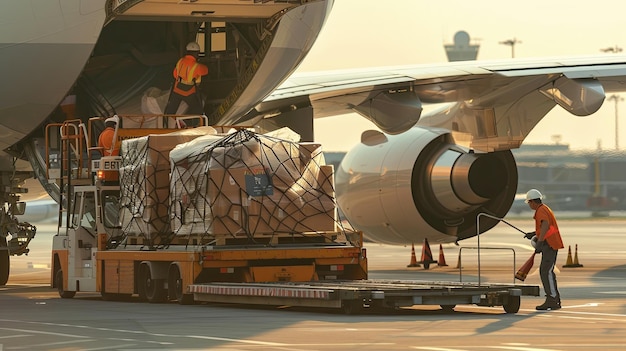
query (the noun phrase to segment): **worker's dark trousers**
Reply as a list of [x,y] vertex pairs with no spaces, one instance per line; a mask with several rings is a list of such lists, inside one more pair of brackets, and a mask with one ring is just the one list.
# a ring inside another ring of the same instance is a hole
[[556,277],[554,273],[554,269],[556,262],[558,251],[553,249],[546,242],[541,249],[542,257],[540,267],[540,275],[546,296],[555,298],[560,301],[560,295],[558,290]]
[[181,102],[181,101],[185,101],[189,107],[185,114],[203,114],[203,108],[198,96],[195,93],[188,96],[182,96],[174,92],[171,92],[170,96],[164,112],[166,114],[175,114],[177,111]]

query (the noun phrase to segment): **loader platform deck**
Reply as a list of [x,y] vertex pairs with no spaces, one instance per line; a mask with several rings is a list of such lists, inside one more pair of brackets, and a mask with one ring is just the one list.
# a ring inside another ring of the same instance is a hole
[[503,306],[506,313],[518,313],[520,306],[521,296],[540,296],[540,286],[490,283],[484,284],[453,282],[438,282],[391,280],[354,280],[349,281],[282,282],[276,283],[214,283],[194,284],[189,286],[189,293],[193,293],[194,301],[249,304],[280,305],[334,308],[340,308],[347,313],[357,313],[368,308],[398,308],[419,305],[440,305],[442,309],[451,311],[458,304],[472,304],[482,306]]

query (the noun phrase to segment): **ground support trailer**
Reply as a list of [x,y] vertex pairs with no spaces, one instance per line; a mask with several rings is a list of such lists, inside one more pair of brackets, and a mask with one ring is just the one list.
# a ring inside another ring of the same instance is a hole
[[368,308],[398,308],[419,305],[440,305],[445,311],[452,311],[457,304],[472,304],[480,306],[503,306],[506,313],[518,313],[520,306],[521,296],[539,296],[539,287],[530,285],[494,284],[478,284],[454,282],[433,282],[386,280],[351,280],[349,281],[325,281],[290,283],[221,283],[194,284],[189,287],[196,301],[230,303],[338,308],[347,313],[357,313]]
[[283,245],[279,247],[261,246],[217,248],[200,247],[196,248],[187,248],[175,245],[167,249],[151,251],[129,248],[122,250],[112,250],[100,251],[95,254],[95,264],[98,268],[95,277],[96,288],[105,298],[119,298],[136,294],[150,302],[162,302],[168,300],[176,300],[183,305],[194,301],[190,286],[199,282],[227,282],[290,281],[305,281],[336,278],[345,279],[363,279],[367,277],[367,260],[361,248],[350,244],[326,243],[328,244]]
[[[367,257],[361,232],[338,231],[331,167],[323,165],[319,144],[295,144],[268,137],[261,138],[248,131],[204,139],[198,154],[192,153],[175,161],[170,152],[193,132],[198,141],[204,133],[199,130],[131,138],[122,143],[122,157],[110,156],[92,159],[89,130],[66,122],[46,129],[49,133],[56,131],[56,137],[47,139],[47,160],[59,160],[56,167],[48,166],[48,177],[58,184],[63,202],[59,209],[59,231],[53,239],[51,282],[62,298],[71,298],[78,292],[98,292],[106,299],[119,299],[135,295],[150,302],[176,300],[182,304],[206,301],[343,308],[347,312],[357,311],[367,306],[395,308],[417,305],[439,305],[448,310],[461,303],[503,307],[508,314],[518,312],[522,295],[539,295],[539,288],[531,286],[368,280]],[[145,130],[125,129],[126,133],[143,134]]]

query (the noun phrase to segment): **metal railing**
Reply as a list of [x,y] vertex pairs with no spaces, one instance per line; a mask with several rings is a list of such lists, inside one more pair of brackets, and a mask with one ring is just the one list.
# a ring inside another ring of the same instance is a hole
[[515,284],[516,254],[514,248],[490,247],[482,248],[480,242],[481,233],[480,228],[480,219],[482,216],[486,217],[502,222],[515,229],[523,233],[525,233],[519,229],[502,218],[498,217],[485,213],[479,213],[476,220],[477,234],[477,247],[461,247],[459,251],[459,266],[460,282],[462,282],[462,263],[461,254],[463,249],[473,249],[477,250],[478,272],[478,285],[480,286],[482,282],[481,273],[481,249],[494,250],[511,250],[513,253],[513,284]]

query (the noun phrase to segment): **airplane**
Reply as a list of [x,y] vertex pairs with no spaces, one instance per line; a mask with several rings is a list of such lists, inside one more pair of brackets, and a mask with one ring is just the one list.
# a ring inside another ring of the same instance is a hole
[[[304,1],[212,0],[68,0],[46,6],[15,0],[0,3],[0,13],[10,21],[0,21],[0,44],[0,62],[6,82],[0,90],[0,182],[0,199],[5,205],[1,213],[3,222],[14,220],[20,198],[26,190],[21,183],[34,174],[54,200],[59,201],[58,188],[47,182],[41,149],[45,147],[45,124],[71,118],[143,113],[169,93],[172,68],[189,41],[198,41],[204,47],[202,61],[209,65],[210,75],[200,87],[210,124],[256,126],[266,130],[287,126],[299,133],[304,141],[314,141],[313,119],[354,111],[373,122],[381,130],[364,132],[360,143],[348,153],[336,173],[337,204],[353,227],[375,242],[405,244],[427,240],[440,243],[455,242],[489,231],[510,209],[517,191],[517,170],[511,149],[518,148],[536,124],[557,105],[575,116],[591,115],[599,109],[608,93],[626,90],[626,57],[612,56],[473,61],[293,74],[312,46],[332,8],[333,0]],[[0,285],[7,284],[10,247],[0,239]],[[424,112],[426,104],[436,104],[440,107]],[[481,212],[490,216],[476,221]]]

